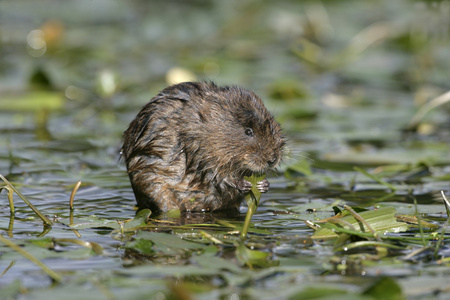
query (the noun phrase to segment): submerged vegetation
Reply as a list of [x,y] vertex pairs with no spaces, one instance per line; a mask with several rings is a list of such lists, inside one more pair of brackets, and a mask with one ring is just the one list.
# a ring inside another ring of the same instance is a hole
[[[48,7],[31,2],[0,1],[0,207],[0,292],[2,299],[123,299],[339,299],[446,299],[450,296],[449,200],[450,163],[449,90],[449,1],[282,1],[272,2],[248,1],[193,1],[130,1],[82,1],[60,4],[56,1],[47,2]],[[256,190],[245,199],[240,216],[216,214],[186,214],[176,210],[157,217],[148,210],[134,210],[134,197],[119,152],[122,132],[143,104],[167,84],[186,80],[213,80],[220,84],[239,84],[256,91],[281,123],[289,140],[278,174],[267,174],[272,184],[270,192],[260,195]]]

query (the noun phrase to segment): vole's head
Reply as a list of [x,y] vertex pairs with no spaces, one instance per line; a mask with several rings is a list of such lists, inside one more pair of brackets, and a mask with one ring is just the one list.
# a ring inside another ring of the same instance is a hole
[[259,97],[252,92],[241,88],[234,87],[229,91],[230,109],[232,117],[233,132],[229,133],[236,135],[233,139],[237,145],[235,154],[239,161],[236,165],[244,171],[254,173],[264,173],[278,166],[282,156],[282,149],[285,143],[283,137],[280,126],[273,117],[267,110]]
[[[251,91],[238,87],[218,87],[211,83],[203,83],[194,85],[198,92],[191,93],[187,104],[192,110],[192,122],[196,125],[186,124],[187,129],[191,131],[191,138],[195,147],[190,151],[201,155],[205,162],[207,168],[214,167],[217,174],[231,173],[238,177],[255,173],[265,173],[269,170],[274,169],[280,162],[282,155],[282,150],[285,143],[280,125],[275,120],[267,110],[259,97]],[[196,144],[199,139],[202,145]]]

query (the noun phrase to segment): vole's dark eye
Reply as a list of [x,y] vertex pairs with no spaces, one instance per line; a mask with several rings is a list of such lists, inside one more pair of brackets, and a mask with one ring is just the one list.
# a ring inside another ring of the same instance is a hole
[[246,128],[245,130],[245,134],[248,136],[252,137],[254,134],[252,129],[250,128]]

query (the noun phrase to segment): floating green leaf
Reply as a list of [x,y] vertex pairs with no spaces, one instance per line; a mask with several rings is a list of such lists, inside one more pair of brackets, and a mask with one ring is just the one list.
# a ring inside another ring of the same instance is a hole
[[[179,251],[195,250],[204,248],[205,246],[202,244],[189,241],[182,239],[176,235],[164,233],[139,231],[134,242],[129,243],[126,247],[131,248],[135,246],[133,245],[138,245],[142,251],[150,252],[150,246],[153,251],[161,253],[168,255],[173,255],[179,253]],[[152,245],[151,244],[144,242],[139,241],[142,240],[151,241]]]
[[[386,207],[376,210],[361,212],[359,215],[374,229],[377,234],[383,234],[387,232],[402,232],[408,230],[409,227],[406,223],[398,222],[395,216],[395,208],[391,207]],[[320,228],[312,235],[312,238],[319,239],[332,238],[336,238],[340,232],[353,233],[367,233],[366,236],[373,236],[370,232],[369,228],[364,224],[351,215],[340,218],[336,218],[337,222],[332,221],[337,225],[333,225],[329,228],[325,228],[324,224],[316,223]]]
[[270,253],[257,250],[253,250],[248,248],[244,243],[240,243],[236,249],[236,256],[240,262],[246,265],[250,268],[262,268],[266,267],[275,266],[279,264],[279,262],[275,260],[270,260]]
[[399,300],[406,299],[402,292],[400,285],[392,278],[388,277],[382,277],[376,281],[373,285],[366,289],[363,293],[363,295],[371,296],[374,299]]
[[306,299],[325,299],[329,297],[333,299],[340,296],[345,295],[347,299],[354,299],[354,297],[348,295],[348,291],[344,289],[335,288],[329,287],[308,287],[302,291],[295,294],[290,297],[289,300]]

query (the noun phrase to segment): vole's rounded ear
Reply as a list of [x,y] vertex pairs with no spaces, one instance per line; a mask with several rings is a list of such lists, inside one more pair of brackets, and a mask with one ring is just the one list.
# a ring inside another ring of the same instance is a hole
[[189,101],[191,98],[189,94],[181,90],[179,90],[175,93],[170,95],[170,98],[176,99],[184,101]]
[[170,86],[162,91],[158,96],[166,97],[171,99],[175,99],[184,101],[188,101],[191,100],[191,95],[192,91],[199,90],[200,88],[200,84],[196,82],[184,82],[182,83],[181,83]]

